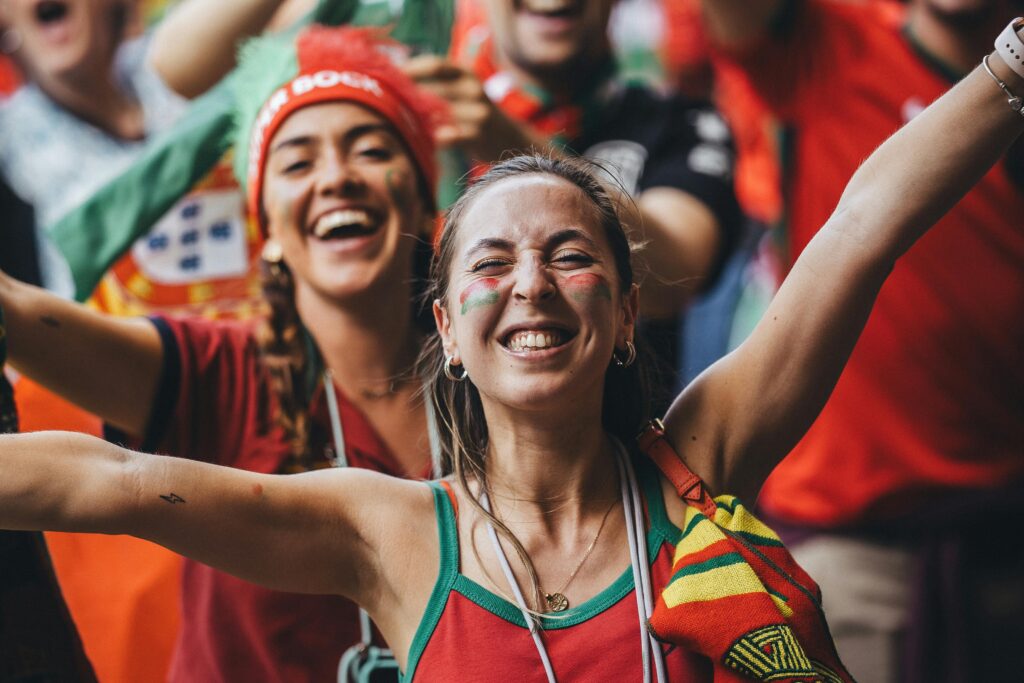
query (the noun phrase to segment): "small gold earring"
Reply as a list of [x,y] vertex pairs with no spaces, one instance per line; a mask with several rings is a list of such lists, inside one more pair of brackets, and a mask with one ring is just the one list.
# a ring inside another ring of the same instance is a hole
[[283,258],[283,251],[280,243],[272,239],[268,239],[264,244],[261,253],[261,258],[269,264],[280,264]]

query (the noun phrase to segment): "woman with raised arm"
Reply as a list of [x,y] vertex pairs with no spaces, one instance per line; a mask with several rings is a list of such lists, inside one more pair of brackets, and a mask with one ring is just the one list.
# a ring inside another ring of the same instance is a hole
[[[317,28],[304,33],[296,43],[267,39],[246,52],[244,87],[238,94],[239,143],[236,154],[237,173],[249,189],[250,209],[267,237],[263,279],[268,316],[254,325],[156,316],[149,320],[116,319],[61,300],[0,274],[0,304],[7,314],[11,359],[20,371],[100,416],[145,449],[265,473],[301,472],[343,463],[401,477],[427,478],[433,473],[427,411],[413,366],[425,336],[434,329],[429,310],[420,303],[433,247],[435,170],[432,129],[444,106],[420,92],[391,63],[368,34],[354,30]],[[183,578],[183,625],[171,664],[172,681],[322,681],[334,678],[341,655],[362,637],[356,606],[344,598],[289,594],[257,587],[195,562],[186,562]],[[261,550],[270,561],[287,564],[280,547]]]
[[[440,483],[411,482],[352,467],[281,477],[139,454],[81,435],[37,434],[0,438],[0,526],[98,531],[139,535],[248,579],[282,589],[348,596],[370,611],[411,680],[637,680],[849,680],[816,620],[816,592],[798,572],[787,575],[789,593],[777,591],[779,545],[729,496],[708,500],[703,488],[754,497],[766,475],[809,426],[829,395],[883,282],[901,254],[990,167],[1024,127],[1016,94],[1024,93],[1024,70],[994,56],[878,149],[853,178],[833,217],[803,253],[751,338],[689,385],[639,450],[631,442],[644,417],[633,339],[638,297],[632,278],[628,242],[607,194],[576,162],[521,157],[495,166],[450,212],[434,266],[434,312],[440,336],[431,346],[433,397],[445,429],[441,445],[455,468],[454,480]],[[754,628],[755,610],[739,609],[758,587],[781,620]],[[652,647],[646,625],[655,597],[654,630],[682,647]],[[294,144],[284,126],[266,132],[271,153]],[[289,187],[270,171],[263,186],[264,201]],[[692,629],[676,628],[691,612],[706,617]],[[658,475],[641,452],[647,450],[667,475]],[[674,624],[661,616],[679,607]],[[1011,28],[1016,51],[1024,46]]]

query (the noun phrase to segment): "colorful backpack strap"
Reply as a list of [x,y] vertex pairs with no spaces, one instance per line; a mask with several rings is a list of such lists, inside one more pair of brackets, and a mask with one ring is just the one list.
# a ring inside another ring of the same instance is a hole
[[701,478],[691,471],[665,437],[665,427],[660,419],[654,418],[636,438],[640,450],[651,458],[665,476],[673,485],[684,502],[698,509],[709,519],[714,520],[717,505]]

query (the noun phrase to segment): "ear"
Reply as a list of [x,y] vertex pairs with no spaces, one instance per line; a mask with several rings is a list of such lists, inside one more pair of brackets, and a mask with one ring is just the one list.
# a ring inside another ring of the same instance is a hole
[[622,323],[617,340],[621,340],[621,346],[624,347],[626,341],[633,341],[635,336],[635,331],[639,313],[639,286],[636,284],[632,284],[628,293],[622,297],[623,307],[623,318]]
[[452,356],[457,365],[460,362],[455,341],[451,329],[451,321],[447,309],[438,298],[433,301],[432,309],[437,329],[442,341],[442,344],[446,355]]

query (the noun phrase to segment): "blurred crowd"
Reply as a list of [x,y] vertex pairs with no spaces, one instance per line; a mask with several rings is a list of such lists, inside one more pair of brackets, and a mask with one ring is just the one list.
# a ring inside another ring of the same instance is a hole
[[[282,358],[274,396],[281,406],[311,400],[287,395],[303,342],[288,331],[299,314],[279,302],[304,284],[276,279],[263,219],[231,172],[241,152],[230,147],[237,49],[245,39],[266,32],[288,32],[311,17],[379,26],[397,39],[390,56],[425,91],[448,105],[437,135],[435,203],[442,210],[489,165],[515,150],[546,149],[596,160],[619,190],[647,272],[641,292],[643,326],[663,397],[671,396],[747,337],[790,267],[831,212],[854,170],[878,145],[977,65],[1001,27],[1024,6],[1010,0],[257,0],[0,0],[0,271],[111,315],[240,320],[260,327],[260,344]],[[823,604],[840,656],[861,681],[1012,681],[1022,676],[1009,655],[1024,634],[1024,552],[1017,541],[1024,496],[1024,147],[1019,143],[895,269],[824,412],[762,489],[756,505],[823,590]],[[334,623],[334,611],[356,624],[354,610],[306,595],[300,600],[208,574],[165,550],[131,538],[50,533],[46,539],[66,599],[100,681],[321,680],[358,636]],[[141,416],[110,423],[75,405],[89,392],[69,379],[11,372],[23,430],[68,429],[189,457],[211,457],[202,450],[263,447],[206,433],[235,426],[203,413],[204,387],[189,387],[184,368],[163,368]],[[350,439],[372,441],[366,452],[396,453],[404,439],[381,434],[374,411],[397,387],[392,383],[345,391],[369,418],[365,434],[353,427]],[[416,478],[432,474],[428,446],[414,459],[368,457],[357,464]],[[316,468],[305,446],[234,466],[284,472]],[[208,339],[182,323],[161,326],[161,336],[201,364]],[[285,426],[290,438],[304,440],[316,419],[299,408]],[[204,437],[184,436],[185,425],[202,423]],[[572,25],[566,40],[539,40]],[[321,349],[330,346],[306,320]],[[413,276],[425,270],[411,255]]]

